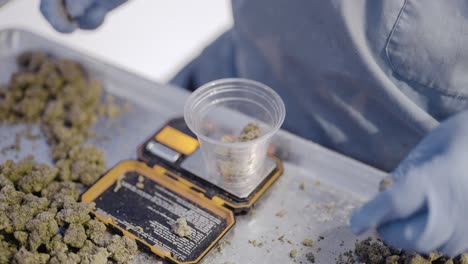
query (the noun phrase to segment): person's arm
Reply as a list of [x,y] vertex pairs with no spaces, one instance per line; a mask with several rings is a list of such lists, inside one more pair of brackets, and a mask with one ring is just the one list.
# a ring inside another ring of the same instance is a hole
[[351,219],[351,225],[354,233],[361,233],[370,228],[375,227],[384,241],[395,247],[426,253],[436,250],[451,256],[455,256],[468,250],[468,126],[468,111],[464,111],[444,122],[420,142],[417,146],[390,176],[394,184],[389,186],[372,200],[354,213]]
[[124,3],[128,0],[41,0],[40,5],[40,10],[43,15],[56,30],[63,33],[70,33],[78,28],[81,29],[90,30],[95,29],[100,26],[103,22],[107,13]]

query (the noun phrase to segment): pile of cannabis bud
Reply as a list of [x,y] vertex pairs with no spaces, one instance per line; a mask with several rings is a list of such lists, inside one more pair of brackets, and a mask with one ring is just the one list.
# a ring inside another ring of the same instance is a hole
[[79,64],[70,60],[56,59],[40,52],[29,52],[19,56],[18,61],[21,71],[13,74],[7,87],[0,89],[0,121],[8,123],[38,123],[50,146],[54,166],[35,162],[33,157],[29,156],[18,162],[5,161],[0,167],[0,263],[106,263],[111,262],[126,263],[132,260],[138,249],[134,240],[116,235],[112,236],[107,232],[104,224],[91,218],[89,214],[95,205],[78,202],[79,196],[84,187],[93,184],[106,169],[103,152],[92,145],[85,144],[86,140],[92,137],[91,129],[99,116],[115,116],[120,110],[111,97],[102,105],[103,89],[99,82],[89,79]]
[[354,251],[349,251],[339,256],[336,262],[338,264],[352,264],[356,263],[375,264],[454,264],[468,264],[468,254],[463,254],[455,258],[448,258],[434,252],[426,256],[421,255],[414,252],[409,252],[396,249],[386,245],[381,240],[373,240],[369,238],[362,241],[356,242]]

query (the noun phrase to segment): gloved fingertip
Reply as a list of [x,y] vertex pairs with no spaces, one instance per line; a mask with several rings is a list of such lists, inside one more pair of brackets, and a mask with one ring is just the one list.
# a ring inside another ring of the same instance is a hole
[[106,9],[98,7],[91,7],[84,15],[78,18],[77,19],[78,26],[82,29],[88,30],[92,30],[95,29],[101,25],[104,21],[107,11]]
[[367,221],[362,221],[362,215],[359,210],[357,210],[353,212],[350,219],[350,225],[351,229],[354,234],[359,235],[366,231],[370,228]]
[[459,252],[454,250],[454,249],[444,246],[437,250],[439,253],[445,256],[454,258],[455,257],[464,252]]
[[68,19],[67,14],[64,7],[62,2],[58,0],[41,0],[39,8],[41,13],[55,30],[62,33],[70,33],[74,31],[77,27],[73,22]]
[[407,250],[414,250],[414,245],[403,238],[404,236],[402,233],[402,228],[400,223],[388,223],[377,228],[377,232],[382,240],[388,245],[391,246],[399,248],[403,248]]
[[[108,11],[112,10],[123,4],[129,0],[113,0],[111,1],[97,1],[96,3],[98,6],[103,8],[107,10]],[[69,0],[72,1],[76,1],[74,0]]]
[[450,240],[446,242],[443,246],[439,247],[438,251],[444,255],[447,256],[451,257],[455,257],[468,251],[468,246],[465,241],[461,241],[456,239],[450,239]]
[[50,22],[50,23],[54,29],[58,32],[67,34],[72,33],[77,29],[77,26],[74,24],[73,23],[67,24],[58,23],[54,22]]
[[66,10],[67,10],[69,15],[74,18],[79,17],[85,14],[86,10],[94,3],[94,0],[82,0],[78,1],[74,0],[65,0]]
[[406,219],[396,220],[380,226],[377,229],[378,234],[387,244],[391,246],[421,253],[430,253],[437,247],[425,241],[421,241],[421,238],[426,226],[428,217],[427,213],[421,213]]
[[386,192],[380,193],[373,199],[364,205],[360,208],[354,211],[351,217],[350,222],[352,231],[356,234],[360,234],[373,227],[375,227],[383,223],[388,220],[388,216],[391,215],[392,209],[391,203],[390,194]]

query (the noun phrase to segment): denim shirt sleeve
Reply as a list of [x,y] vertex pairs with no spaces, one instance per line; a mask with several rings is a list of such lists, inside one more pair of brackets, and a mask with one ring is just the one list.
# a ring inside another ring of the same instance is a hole
[[285,102],[287,115],[283,128],[357,160],[387,171],[392,170],[420,140],[443,120],[468,107],[468,51],[468,2],[461,0],[446,1],[430,0],[369,0],[357,1],[339,0],[321,1],[299,0],[232,0],[234,26],[229,32],[229,38],[222,37],[205,50],[182,76],[189,76],[192,81],[189,85],[196,87],[213,78],[226,77],[243,77],[263,82],[276,90]]
[[400,78],[415,82],[421,85],[445,95],[462,99],[468,99],[468,26],[466,19],[468,12],[468,5],[467,1],[405,0],[404,4],[390,35],[385,50],[389,63],[393,70]]

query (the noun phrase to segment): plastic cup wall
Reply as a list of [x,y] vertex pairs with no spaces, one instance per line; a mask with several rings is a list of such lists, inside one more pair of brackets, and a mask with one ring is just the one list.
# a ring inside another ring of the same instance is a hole
[[[223,177],[225,186],[236,189],[250,188],[254,184],[258,184],[258,178],[263,173],[268,147],[272,137],[279,129],[284,120],[285,112],[284,105],[280,97],[270,88],[260,83],[243,79],[223,79],[206,84],[195,91],[187,100],[184,111],[185,120],[190,129],[197,135],[208,172],[217,177]],[[224,135],[238,135],[247,123],[254,123],[260,126],[262,132],[260,137],[250,141],[229,143],[221,141]]]

